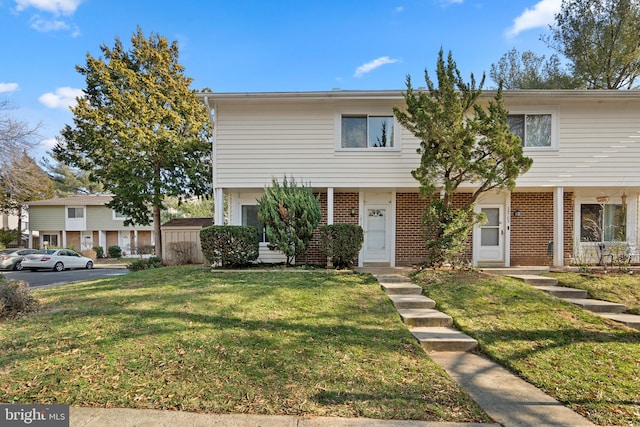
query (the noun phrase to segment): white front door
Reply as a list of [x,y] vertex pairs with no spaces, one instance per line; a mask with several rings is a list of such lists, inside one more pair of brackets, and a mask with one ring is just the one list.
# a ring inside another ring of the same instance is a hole
[[364,210],[364,262],[386,263],[390,261],[389,218],[390,220],[390,206],[386,205],[365,205]]
[[86,250],[90,250],[94,247],[93,240],[93,232],[89,231],[84,231],[82,232],[81,233],[81,246],[80,250],[82,251]]
[[474,240],[476,259],[476,264],[480,265],[493,264],[500,264],[504,265],[505,259],[505,246],[504,207],[501,205],[480,205],[477,210],[486,216],[486,222],[476,226],[474,234]]
[[130,233],[129,231],[119,231],[119,239],[120,243],[119,245],[124,254],[128,255],[131,254],[131,250]]

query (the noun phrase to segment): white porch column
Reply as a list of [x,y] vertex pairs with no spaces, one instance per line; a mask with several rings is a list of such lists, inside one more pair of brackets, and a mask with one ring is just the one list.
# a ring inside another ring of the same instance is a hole
[[214,225],[224,225],[224,192],[222,188],[215,188],[213,193],[214,199]]
[[328,189],[327,187],[327,225],[332,225],[334,222],[334,189],[333,187],[329,187]]
[[66,248],[67,247],[66,230],[62,230],[62,248]]
[[29,230],[28,237],[28,247],[29,249],[33,249],[33,234],[32,230]]
[[563,266],[564,262],[564,191],[563,187],[556,187],[554,193],[554,221],[553,234],[554,238],[553,245],[553,266]]
[[132,247],[132,252],[138,253],[138,230],[136,229],[134,229],[134,239]]

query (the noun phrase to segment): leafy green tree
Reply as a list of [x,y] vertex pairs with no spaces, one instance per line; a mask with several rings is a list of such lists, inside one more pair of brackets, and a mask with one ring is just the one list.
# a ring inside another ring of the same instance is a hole
[[8,164],[0,170],[0,211],[8,213],[12,213],[18,216],[18,230],[21,230],[22,224],[22,214],[28,202],[52,198],[54,195],[53,183],[49,177],[24,150],[19,156],[13,156]]
[[305,252],[321,217],[320,203],[313,194],[311,188],[303,185],[298,186],[293,178],[288,181],[286,175],[281,184],[273,177],[271,187],[266,187],[264,195],[258,199],[258,215],[260,223],[266,228],[266,236],[273,248],[282,251],[287,257],[287,265],[291,265],[296,254],[301,254]]
[[181,197],[172,196],[165,198],[165,208],[162,212],[162,223],[166,222],[171,219],[176,218],[202,218],[213,217],[214,213],[214,202],[212,198],[199,198],[185,199]]
[[552,36],[542,37],[547,45],[559,52],[571,62],[572,74],[591,89],[631,89],[636,87],[635,82],[640,72],[640,3],[636,0],[563,0],[560,13],[555,16],[555,25],[550,26]]
[[546,62],[544,55],[538,55],[529,50],[521,53],[514,48],[502,56],[497,64],[492,64],[489,76],[498,86],[502,84],[503,89],[573,89],[581,87],[581,83],[562,67],[559,57],[553,54]]
[[102,184],[91,181],[89,177],[89,172],[76,168],[72,168],[61,162],[55,161],[53,162],[49,159],[43,157],[41,164],[53,182],[56,197],[67,197],[75,195],[80,195],[99,194],[103,193],[103,188]]
[[[508,113],[503,104],[501,87],[484,110],[478,103],[485,77],[477,86],[473,73],[468,84],[463,80],[450,51],[445,61],[444,53],[440,49],[436,69],[438,85],[434,84],[425,69],[426,91],[414,91],[410,77],[406,78],[405,109],[394,108],[395,115],[399,122],[420,140],[421,163],[411,174],[419,182],[422,196],[431,199],[422,218],[427,236],[428,262],[432,265],[439,265],[445,262],[454,262],[457,255],[461,253],[474,222],[482,219],[473,214],[473,208],[479,196],[488,191],[515,187],[516,178],[530,168],[532,160],[524,156],[520,138],[512,133],[507,122]],[[461,206],[454,207],[453,195],[463,183],[474,189],[467,201]]]
[[105,191],[114,195],[108,206],[126,216],[125,224],[149,224],[153,217],[156,239],[156,254],[161,258],[161,213],[164,197],[171,195],[201,196],[211,193],[211,124],[207,110],[189,87],[192,81],[184,75],[184,69],[178,62],[179,53],[177,42],[170,43],[163,37],[153,34],[147,39],[139,28],[131,38],[132,48],[127,51],[118,37],[113,48],[104,45],[100,47],[104,58],[97,58],[87,55],[86,66],[77,66],[77,71],[86,78],[85,95],[79,98],[77,106],[73,108],[74,126],[67,125],[61,132],[61,137],[53,151],[55,158],[69,165],[89,172],[90,180],[103,183]]

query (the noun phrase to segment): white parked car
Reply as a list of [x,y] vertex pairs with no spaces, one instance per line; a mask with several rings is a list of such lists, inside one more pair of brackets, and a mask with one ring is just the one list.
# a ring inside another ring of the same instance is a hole
[[83,256],[74,251],[66,249],[58,249],[54,250],[45,250],[38,253],[25,256],[22,262],[23,269],[34,271],[41,269],[52,269],[59,272],[65,269],[82,268],[90,269],[93,268],[93,260]]

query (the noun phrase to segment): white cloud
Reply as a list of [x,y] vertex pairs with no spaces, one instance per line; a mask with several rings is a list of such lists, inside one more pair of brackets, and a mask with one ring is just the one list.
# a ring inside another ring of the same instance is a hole
[[54,138],[50,138],[40,141],[39,146],[46,149],[51,149],[56,145],[58,141]]
[[354,77],[358,78],[367,73],[386,64],[390,64],[398,62],[398,60],[387,57],[389,56],[384,56],[362,65],[357,68],[354,74]]
[[561,8],[562,0],[541,0],[531,9],[527,8],[521,15],[514,19],[513,26],[509,28],[506,32],[507,37],[512,37],[516,36],[522,32],[533,28],[544,27],[554,23],[556,14],[560,12]]
[[8,83],[0,82],[0,93],[4,93],[17,91],[19,87],[18,83]]
[[31,7],[40,10],[56,14],[69,15],[73,14],[83,0],[15,0],[16,4],[16,10],[19,12]]
[[53,31],[66,30],[70,28],[64,21],[56,20],[50,20],[44,19],[37,15],[36,15],[31,18],[31,27],[41,32],[48,32]]
[[69,87],[63,87],[56,89],[55,93],[45,93],[38,98],[40,102],[50,108],[56,108],[67,109],[76,104],[76,97],[84,96],[84,92],[80,89],[77,89]]
[[448,6],[452,4],[461,4],[465,1],[463,0],[438,0],[439,5],[443,7],[444,7]]

